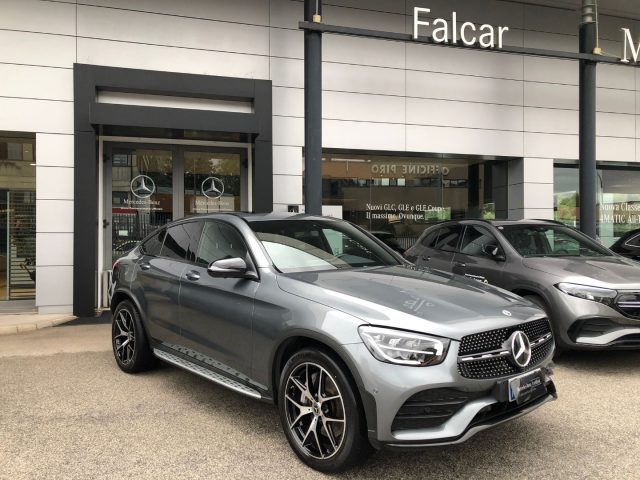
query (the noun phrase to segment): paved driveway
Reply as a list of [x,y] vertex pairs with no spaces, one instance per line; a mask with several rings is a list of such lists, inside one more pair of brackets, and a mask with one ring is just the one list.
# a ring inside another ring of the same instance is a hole
[[[326,477],[304,467],[291,452],[282,433],[275,408],[244,397],[207,382],[191,374],[168,366],[137,376],[126,375],[117,368],[111,356],[108,325],[61,326],[17,336],[0,337],[0,479],[37,478],[58,479],[89,478],[290,478],[295,480]],[[413,453],[378,452],[364,467],[347,472],[339,478],[413,479],[502,478],[512,480],[551,478],[640,478],[640,352],[572,354],[558,364],[556,379],[561,398],[526,417],[482,433],[462,445]]]

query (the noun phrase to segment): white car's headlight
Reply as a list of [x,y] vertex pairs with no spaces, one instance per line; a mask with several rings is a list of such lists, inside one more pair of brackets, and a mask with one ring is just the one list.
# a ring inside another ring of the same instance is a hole
[[412,366],[427,366],[441,363],[445,358],[450,341],[447,339],[385,328],[366,326],[360,326],[359,334],[367,348],[375,358],[383,362]]
[[560,283],[555,286],[563,292],[576,297],[601,303],[608,305],[611,305],[618,294],[616,290],[590,286],[581,285],[569,283]]

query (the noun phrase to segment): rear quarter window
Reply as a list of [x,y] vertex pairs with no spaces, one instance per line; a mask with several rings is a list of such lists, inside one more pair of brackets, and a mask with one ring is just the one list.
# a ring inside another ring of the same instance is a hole
[[141,246],[142,253],[153,256],[159,256],[160,254],[166,233],[166,229],[161,229],[161,230],[152,235],[149,239],[144,242]]

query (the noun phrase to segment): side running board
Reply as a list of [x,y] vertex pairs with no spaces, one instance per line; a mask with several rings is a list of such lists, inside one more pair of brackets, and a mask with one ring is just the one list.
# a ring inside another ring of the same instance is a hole
[[223,375],[214,372],[183,358],[174,355],[165,351],[154,348],[153,351],[154,355],[167,362],[196,374],[206,379],[235,391],[257,399],[261,399],[261,394],[257,391],[249,387]]

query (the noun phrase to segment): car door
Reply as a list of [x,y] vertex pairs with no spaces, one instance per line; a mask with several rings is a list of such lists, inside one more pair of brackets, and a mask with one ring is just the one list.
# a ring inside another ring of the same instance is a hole
[[466,276],[482,282],[498,286],[502,286],[502,273],[505,263],[504,250],[495,236],[489,229],[483,226],[470,224],[466,226],[459,250],[455,253],[452,270],[454,273]]
[[230,373],[250,374],[251,360],[252,322],[254,298],[260,282],[247,279],[213,277],[208,273],[208,266],[215,261],[223,259],[240,257],[250,264],[251,260],[247,247],[240,233],[231,225],[222,221],[208,220],[203,223],[203,229],[196,255],[185,270],[181,278],[180,313],[183,341],[187,347],[208,358],[207,362]]
[[137,299],[139,300],[148,333],[155,340],[173,343],[180,341],[180,327],[178,319],[179,284],[182,273],[186,266],[182,258],[177,258],[173,255],[169,246],[164,247],[167,236],[167,229],[163,228],[140,246],[142,255],[136,265],[136,272],[132,286]]
[[438,237],[432,247],[424,249],[423,256],[424,265],[437,269],[445,271],[451,271],[453,259],[462,235],[463,227],[459,224],[449,224],[441,227],[438,232]]

